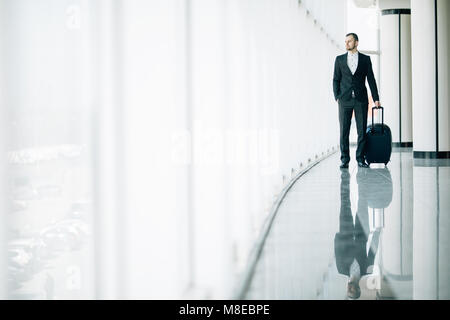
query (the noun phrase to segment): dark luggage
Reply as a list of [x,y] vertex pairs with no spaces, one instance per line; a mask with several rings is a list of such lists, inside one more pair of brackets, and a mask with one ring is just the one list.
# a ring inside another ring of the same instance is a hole
[[[390,160],[392,149],[392,137],[390,128],[384,123],[384,108],[380,106],[381,107],[372,107],[372,124],[368,125],[366,132],[365,157],[368,164],[375,163],[383,163],[386,165]],[[381,109],[382,115],[382,122],[380,123],[374,124],[374,109]]]

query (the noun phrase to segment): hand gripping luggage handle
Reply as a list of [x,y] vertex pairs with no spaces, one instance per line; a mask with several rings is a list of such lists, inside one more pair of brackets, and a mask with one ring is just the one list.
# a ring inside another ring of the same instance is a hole
[[373,108],[372,106],[372,128],[374,128],[374,109],[381,109],[382,113],[382,131],[384,134],[384,125],[383,127],[384,121],[384,108],[382,106],[376,107],[378,106],[374,106]]

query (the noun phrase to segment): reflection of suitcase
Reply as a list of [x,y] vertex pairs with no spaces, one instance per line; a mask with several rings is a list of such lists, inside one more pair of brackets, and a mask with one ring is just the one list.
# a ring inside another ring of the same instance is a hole
[[364,189],[364,196],[366,197],[368,206],[372,208],[376,208],[380,209],[389,207],[392,201],[393,195],[393,184],[391,174],[387,166],[382,168],[371,168],[370,170],[366,170],[366,174],[365,174],[367,181],[370,181]]
[[[372,107],[372,124],[368,125],[366,133],[365,156],[367,164],[376,163],[383,163],[386,165],[390,160],[392,149],[392,137],[390,128],[384,124],[384,108],[380,106],[381,107]],[[374,109],[381,109],[382,113],[382,122],[380,123],[374,124]]]

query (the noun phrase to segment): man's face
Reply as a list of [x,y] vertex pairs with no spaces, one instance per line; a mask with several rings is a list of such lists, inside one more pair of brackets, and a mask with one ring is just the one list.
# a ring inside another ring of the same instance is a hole
[[358,46],[358,41],[355,41],[355,40],[352,35],[350,35],[345,38],[345,42],[346,50],[350,51],[354,49]]

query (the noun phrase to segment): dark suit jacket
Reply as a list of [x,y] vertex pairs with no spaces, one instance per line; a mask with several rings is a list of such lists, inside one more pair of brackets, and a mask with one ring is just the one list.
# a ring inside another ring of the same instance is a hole
[[366,248],[368,237],[364,232],[358,231],[358,225],[353,232],[346,231],[337,233],[334,240],[336,264],[338,272],[344,275],[350,276],[350,267],[354,259],[356,259],[360,267],[360,277],[372,273],[372,271],[369,272],[369,267],[374,265],[374,261],[379,241],[380,231],[375,231],[373,235],[369,250],[367,253]]
[[348,53],[343,54],[336,57],[333,80],[333,88],[335,100],[346,101],[351,100],[351,96],[352,90],[354,90],[356,99],[362,102],[368,102],[368,96],[365,84],[366,77],[367,77],[373,100],[378,102],[379,98],[376,82],[374,76],[370,57],[359,52],[358,63],[357,70],[353,76],[347,64],[347,59]]

